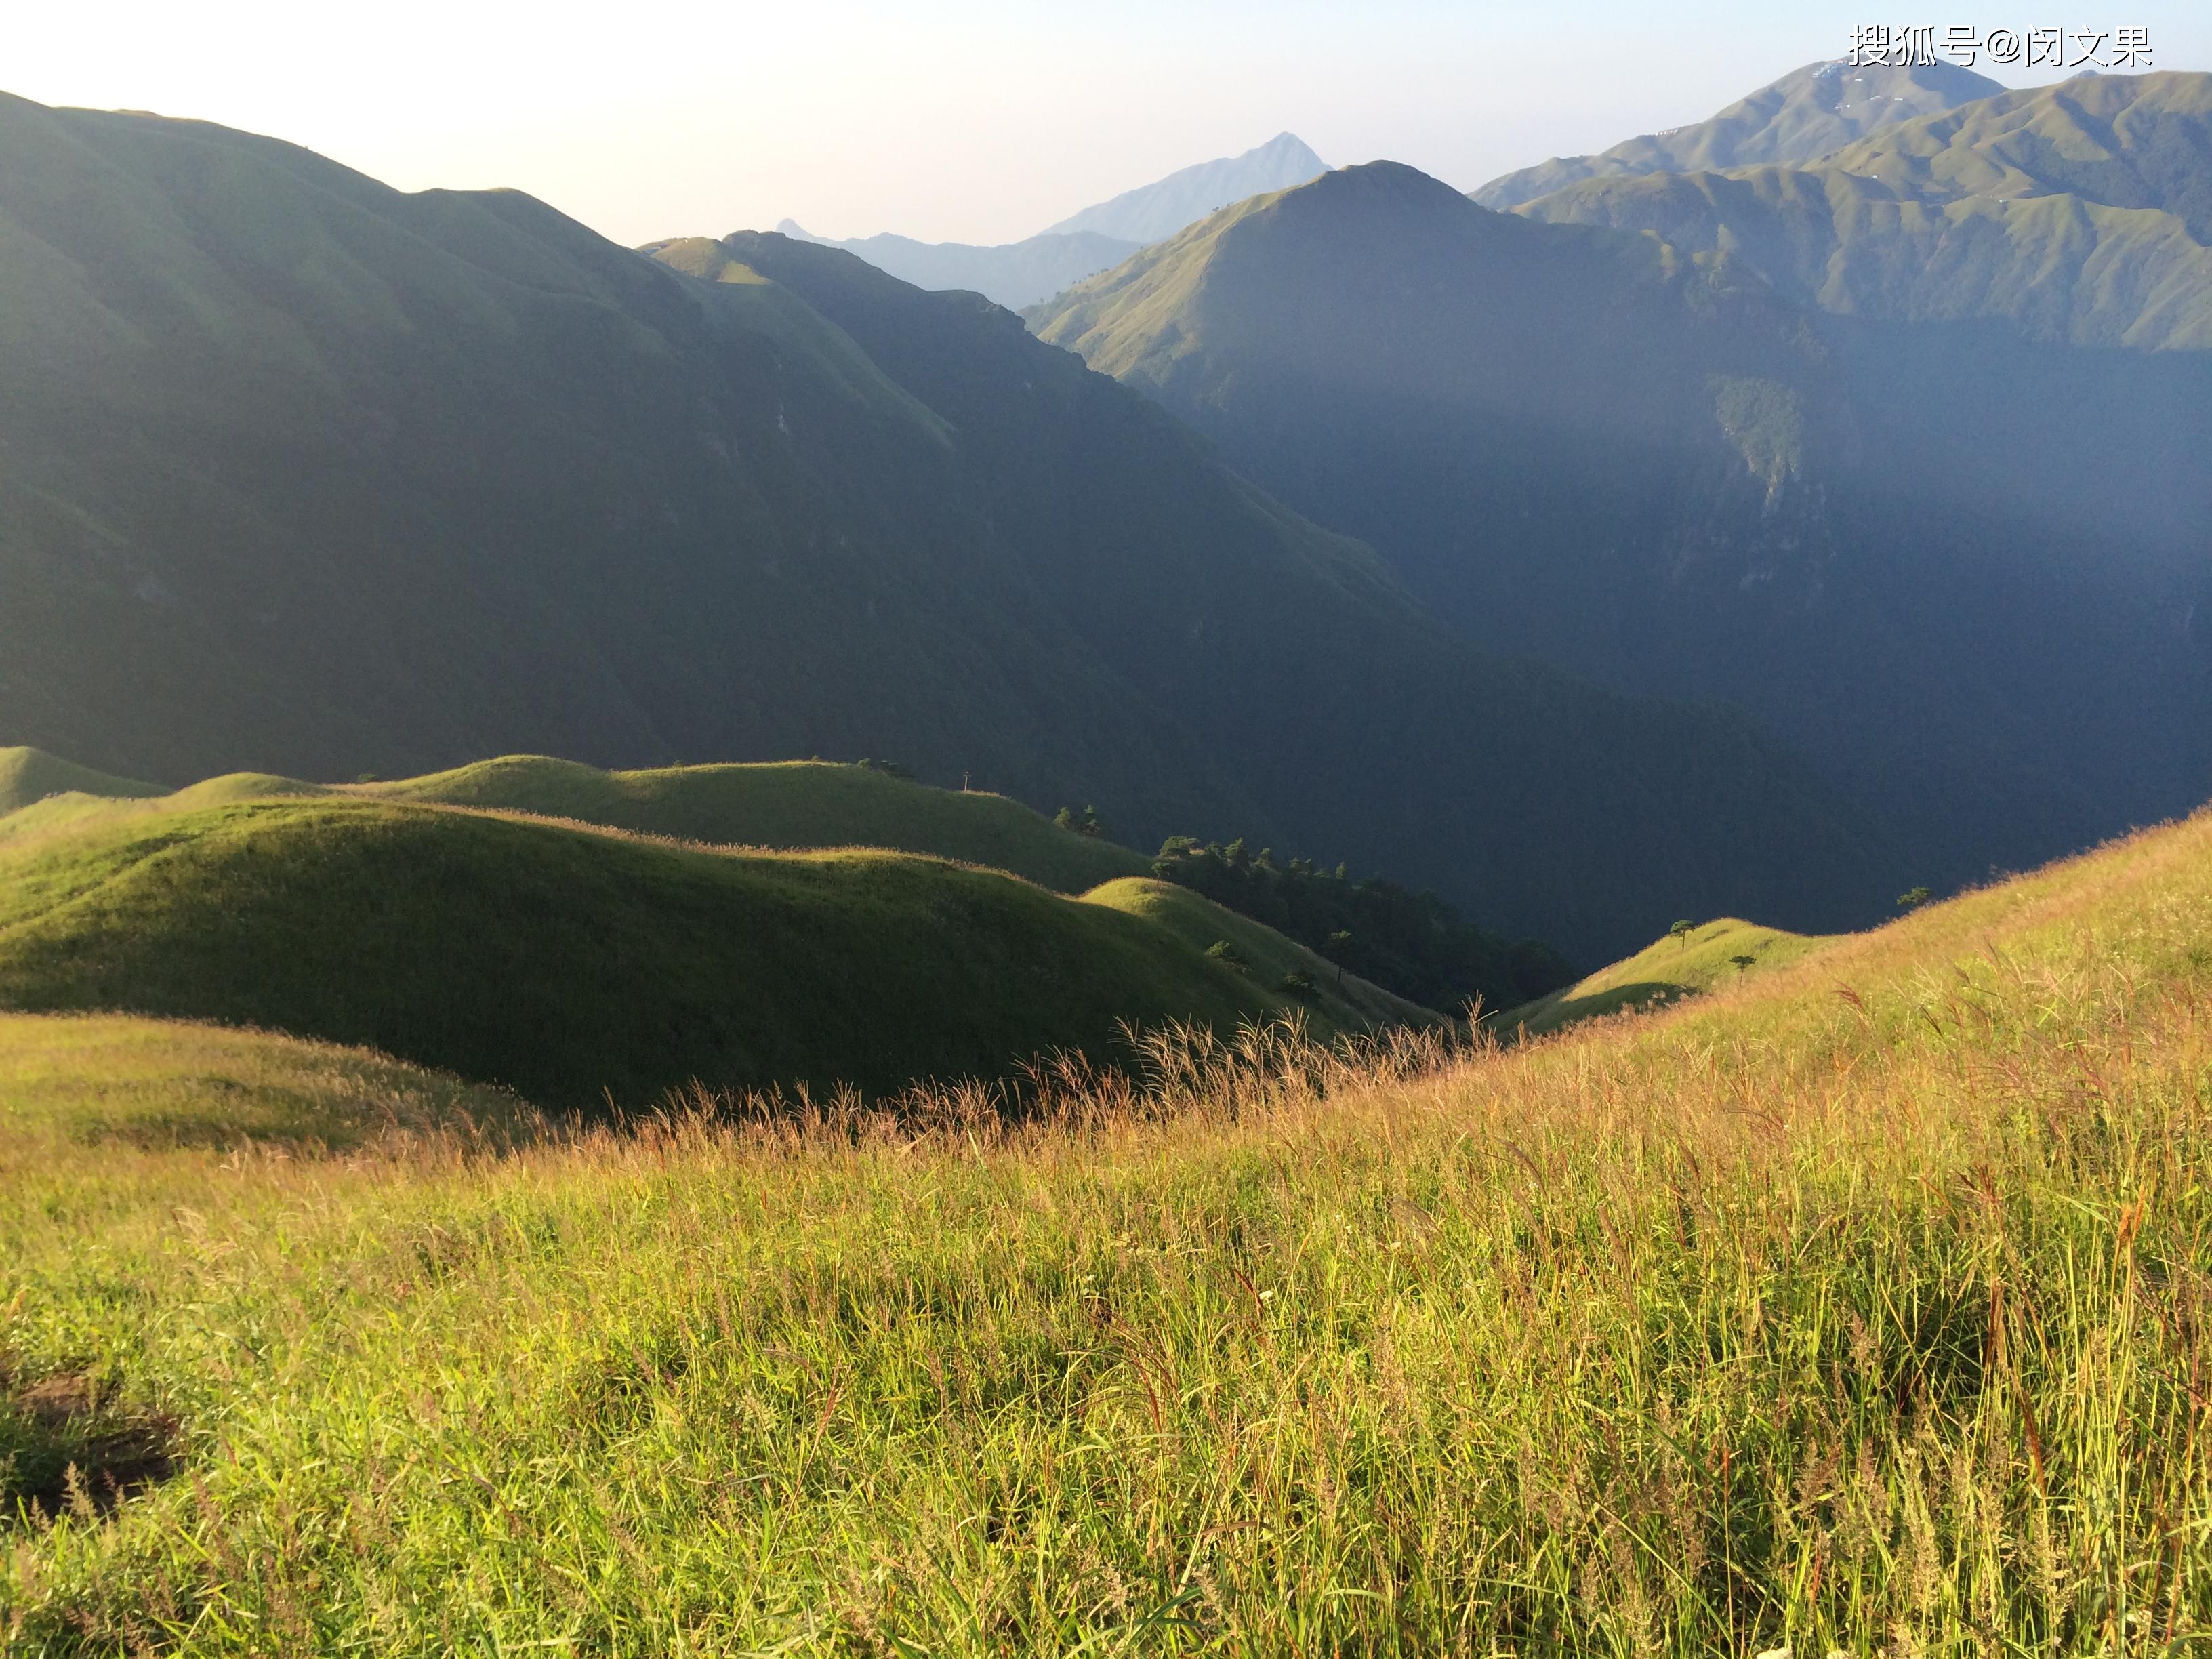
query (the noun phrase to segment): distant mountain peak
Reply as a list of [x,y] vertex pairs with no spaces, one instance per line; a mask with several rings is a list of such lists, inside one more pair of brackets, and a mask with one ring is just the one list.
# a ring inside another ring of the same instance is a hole
[[1045,234],[1090,232],[1144,244],[1158,241],[1228,204],[1305,183],[1328,170],[1328,165],[1294,134],[1285,131],[1260,146],[1237,155],[1199,163],[1084,210],[1048,228]]
[[789,217],[778,222],[775,231],[790,238],[845,249],[892,275],[929,290],[966,289],[1017,310],[1047,299],[1096,274],[1111,269],[1149,243],[1164,240],[1228,204],[1307,182],[1329,169],[1295,134],[1285,131],[1241,155],[1200,163],[1090,208],[1022,241],[992,246],[923,242],[889,234],[842,240],[815,236]]

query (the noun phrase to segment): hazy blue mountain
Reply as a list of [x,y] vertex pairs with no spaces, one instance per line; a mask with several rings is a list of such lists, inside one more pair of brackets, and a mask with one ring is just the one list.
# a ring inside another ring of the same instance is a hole
[[1805,65],[1705,121],[1627,140],[1596,155],[1556,159],[1505,175],[1470,193],[1480,204],[1498,210],[1516,207],[1586,179],[1685,173],[1811,160],[1886,127],[2002,93],[2003,86],[1986,76],[1949,64],[1918,67],[1858,66],[1831,61]]
[[1020,309],[1062,292],[1085,278],[1112,268],[1147,243],[1170,234],[1228,203],[1307,181],[1328,168],[1299,139],[1287,132],[1242,155],[1203,162],[1088,208],[1036,235],[1013,243],[991,246],[925,242],[886,233],[844,240],[814,236],[788,218],[775,227],[781,235],[850,252],[886,273],[927,289],[975,291],[1010,309]]
[[1584,179],[1516,210],[1535,218],[1653,234],[1689,257],[1725,259],[1796,299],[1833,313],[1905,321],[2004,320],[2031,338],[2081,345],[2170,349],[2212,348],[2212,74],[2093,76],[2000,96],[1886,129],[1807,166]]
[[1039,234],[1012,244],[992,246],[923,242],[889,234],[843,240],[813,236],[788,218],[776,227],[777,232],[797,240],[850,252],[886,273],[927,289],[975,291],[1008,308],[1019,309],[1059,293],[1086,277],[1109,269],[1136,251],[1142,244],[1088,232]]
[[1243,155],[1197,164],[1082,210],[1048,228],[1046,234],[1093,233],[1145,245],[1165,238],[1221,207],[1255,196],[1303,184],[1327,171],[1328,166],[1296,136],[1286,132]]
[[[1912,323],[1822,315],[1729,258],[1691,258],[1657,238],[1488,210],[1413,169],[1377,162],[1226,210],[1029,314],[1040,335],[1143,391],[1214,439],[1231,464],[1315,520],[1365,540],[1463,635],[1491,648],[1527,652],[1626,688],[1723,697],[1770,720],[1856,799],[1874,804],[1937,881],[2015,866],[2197,804],[2212,787],[2212,354],[2089,350],[2026,342],[2009,323]],[[1595,180],[1568,191],[1655,191],[1694,180]]]
[[602,765],[871,755],[1042,804],[1093,803],[1128,842],[1235,836],[1436,889],[1483,923],[1599,960],[1680,915],[1749,911],[1809,927],[1864,920],[1907,874],[1790,754],[1741,714],[1614,694],[1542,665],[1486,656],[1444,632],[1359,544],[1304,522],[1234,474],[1189,430],[975,295],[923,293],[845,253],[771,235],[670,245],[643,258],[517,193],[398,192],[295,147],[202,124],[0,102],[0,733],[106,771],[173,782],[242,768],[320,779],[414,773],[505,752],[546,752]]

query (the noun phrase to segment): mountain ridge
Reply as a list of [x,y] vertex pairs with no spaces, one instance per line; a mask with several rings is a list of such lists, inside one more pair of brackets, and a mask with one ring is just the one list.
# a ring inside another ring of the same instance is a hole
[[1594,155],[1560,157],[1502,176],[1468,193],[1481,205],[1504,211],[1585,179],[1725,169],[1745,165],[1801,161],[1823,155],[1893,124],[2003,93],[2002,83],[1948,63],[1899,69],[1827,60],[1803,65],[1701,122],[1625,141]]
[[1832,313],[1905,321],[2004,320],[2036,342],[2154,350],[2203,350],[2212,339],[2212,75],[2167,71],[2139,76],[2094,75],[1999,95],[1887,127],[1805,163],[1581,179],[1513,209],[1525,216],[1653,234],[1691,258],[1724,258],[1800,302]]

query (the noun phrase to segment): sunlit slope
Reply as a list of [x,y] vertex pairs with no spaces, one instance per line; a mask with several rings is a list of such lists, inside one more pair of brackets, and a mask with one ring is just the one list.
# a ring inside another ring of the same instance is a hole
[[[1562,1042],[1617,1043],[1625,1060],[1662,1052],[1676,1055],[1709,1039],[1755,1041],[1781,1065],[1799,1065],[1846,1052],[1888,1052],[1903,1066],[2026,1051],[2087,1007],[2100,1018],[2136,1004],[2185,1023],[2144,1039],[2147,1052],[2194,1052],[2203,1040],[2186,1024],[2212,964],[2212,808],[2177,823],[2137,833],[2086,854],[1924,908],[1868,933],[1793,941],[1783,935],[1735,991],[1723,971],[1712,976],[1711,993],[1613,1037],[1610,1026],[1587,1026]],[[1644,955],[1662,963],[1672,941],[1661,941]],[[2124,1027],[2098,1040],[2124,1042]]]
[[[1054,890],[1075,893],[1114,878],[1148,872],[1149,863],[1127,847],[1064,831],[1027,806],[994,793],[939,789],[873,769],[817,762],[712,765],[611,772],[544,757],[512,756],[421,777],[344,786],[320,785],[263,773],[228,773],[161,797],[152,786],[128,785],[98,792],[65,778],[97,776],[39,756],[61,793],[29,791],[32,804],[0,815],[0,842],[92,819],[214,805],[272,797],[316,796],[448,805],[556,817],[684,841],[780,849],[869,847],[931,855],[1007,871]],[[127,793],[147,798],[120,802],[100,798]]]
[[1354,975],[1343,975],[1317,954],[1273,928],[1237,914],[1185,887],[1146,877],[1118,878],[1084,895],[1084,901],[1145,918],[1201,952],[1224,942],[1231,947],[1247,976],[1261,987],[1280,991],[1287,976],[1303,973],[1314,987],[1311,994],[1300,996],[1327,1022],[1341,1026],[1439,1024],[1436,1012]]
[[66,1505],[63,1469],[90,1436],[14,1407],[97,1378],[113,1422],[163,1426],[173,1460],[100,1521],[17,1523],[0,1559],[0,1616],[25,1651],[125,1651],[148,1630],[181,1654],[577,1647],[580,1632],[683,1630],[710,1652],[1145,1653],[1938,1654],[2155,1652],[2212,1625],[2212,1577],[2195,1541],[2212,1506],[2203,1428],[2212,1329],[2203,1316],[2212,1152],[2212,818],[2198,817],[1842,940],[1661,1014],[1413,1064],[1258,1066],[1199,1076],[1129,1113],[1106,1098],[1065,1124],[834,1122],[788,1136],[714,1122],[635,1126],[463,1162],[434,1146],[323,1161],[61,1144],[9,1164],[0,1186],[0,1304],[10,1311],[0,1419],[32,1455],[0,1469],[0,1499]]
[[88,1145],[123,1142],[145,1150],[234,1146],[246,1141],[343,1150],[391,1131],[449,1130],[470,1135],[527,1127],[534,1116],[516,1097],[370,1051],[261,1031],[135,1016],[0,1014],[0,1164],[64,1141]]
[[0,815],[9,814],[49,797],[67,793],[100,798],[123,798],[158,795],[161,787],[115,777],[69,763],[36,748],[17,746],[0,749]]
[[1750,975],[1788,964],[1833,941],[1833,937],[1808,937],[1728,917],[1699,926],[1685,937],[1670,936],[1551,995],[1497,1016],[1498,1030],[1539,1035],[1583,1019],[1628,1008],[1649,1007],[1697,994],[1743,983]]
[[1078,892],[1103,881],[1148,870],[1148,861],[1127,848],[1059,830],[1041,814],[1004,795],[942,789],[866,768],[818,763],[710,765],[611,773],[543,757],[509,757],[425,777],[367,787],[364,793],[383,797],[531,812],[688,840],[775,848],[873,847],[938,856],[1011,872],[1058,891]]
[[356,1044],[516,1089],[540,1105],[645,1104],[690,1079],[738,1088],[846,1082],[878,1091],[918,1079],[1000,1075],[1028,1056],[1059,1047],[1103,1052],[1124,1022],[1194,1020],[1227,1028],[1291,1006],[1143,918],[1061,898],[997,873],[884,852],[735,856],[436,808],[355,801],[264,802],[119,818],[0,849],[0,1006],[25,1011],[102,1009],[243,1023]]

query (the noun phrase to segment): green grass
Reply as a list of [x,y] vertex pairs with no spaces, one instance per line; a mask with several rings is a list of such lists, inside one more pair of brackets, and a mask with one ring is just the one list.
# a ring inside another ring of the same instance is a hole
[[33,747],[0,747],[0,816],[7,815],[53,796],[69,793],[94,798],[137,797],[160,794],[160,787],[115,777],[65,762]]
[[262,1031],[121,1015],[45,1015],[0,1014],[0,1109],[12,1152],[20,1157],[38,1146],[58,1158],[75,1147],[125,1145],[153,1151],[191,1147],[228,1151],[248,1145],[312,1152],[351,1151],[389,1135],[444,1129],[510,1132],[533,1129],[537,1115],[515,1096],[393,1060],[383,1054]]
[[424,776],[364,784],[323,785],[261,773],[228,773],[163,797],[158,787],[106,779],[33,750],[0,750],[0,840],[94,818],[283,796],[323,795],[459,805],[562,818],[679,840],[777,849],[873,847],[925,854],[1006,870],[1058,892],[1076,893],[1118,877],[1149,872],[1147,860],[1111,842],[1069,834],[1027,806],[995,793],[941,789],[864,767],[817,762],[705,765],[612,772],[540,756],[508,756]]
[[1108,1091],[1024,1124],[823,1114],[811,1121],[561,1133],[504,1154],[428,1132],[337,1158],[56,1140],[0,1118],[0,1342],[15,1432],[39,1449],[160,1445],[176,1473],[103,1512],[97,1462],[57,1516],[18,1519],[0,1551],[0,1638],[17,1651],[831,1654],[2198,1654],[2212,1641],[2212,817],[1929,909],[1655,1016],[1457,1054],[1407,1048],[1358,1066],[1258,1042],[1195,1065],[1160,1047],[1150,1091]]
[[1076,893],[1116,877],[1149,872],[1149,861],[1125,847],[1062,831],[1041,814],[1011,799],[988,792],[946,790],[856,766],[816,763],[709,765],[613,773],[539,757],[508,757],[424,777],[366,787],[374,796],[538,813],[686,840],[781,849],[866,846],[927,854],[1008,871],[1058,892]]
[[0,843],[0,1006],[28,1010],[110,1010],[243,1023],[374,1048],[475,1079],[512,1085],[544,1105],[647,1107],[689,1080],[738,1091],[849,1085],[879,1094],[923,1079],[1000,1078],[1041,1053],[1113,1050],[1122,1022],[1196,1021],[1227,1030],[1288,1009],[1291,1000],[1205,959],[1201,950],[1141,917],[1054,895],[999,872],[883,851],[744,855],[469,811],[359,799],[317,799],[130,813]]
[[1498,1015],[1492,1023],[1499,1033],[1547,1034],[1578,1021],[1631,1009],[1642,1010],[1697,994],[1725,990],[1766,971],[1792,963],[1832,942],[1829,937],[1800,935],[1727,917],[1696,927],[1685,938],[1670,935],[1559,992]]
[[1316,988],[1310,1002],[1327,1026],[1340,1029],[1441,1024],[1435,1012],[1354,975],[1342,975],[1319,955],[1276,930],[1231,911],[1188,888],[1148,877],[1121,878],[1085,894],[1085,901],[1145,918],[1201,952],[1219,942],[1227,941],[1244,964],[1252,982],[1275,990],[1293,973],[1305,974]]

